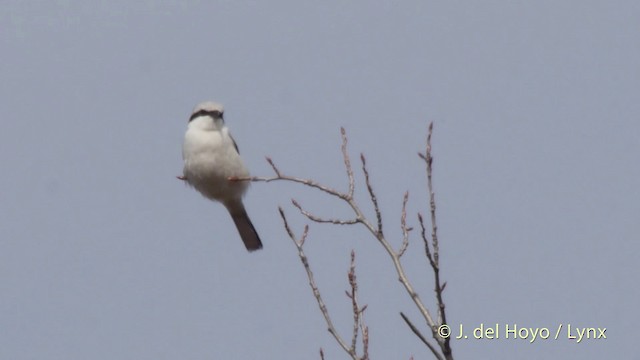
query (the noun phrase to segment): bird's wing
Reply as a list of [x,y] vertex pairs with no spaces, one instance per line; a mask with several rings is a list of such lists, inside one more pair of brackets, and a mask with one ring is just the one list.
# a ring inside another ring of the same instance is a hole
[[238,148],[237,144],[231,134],[229,134],[229,136],[231,139],[235,148],[237,153],[240,154],[239,152],[239,148]]

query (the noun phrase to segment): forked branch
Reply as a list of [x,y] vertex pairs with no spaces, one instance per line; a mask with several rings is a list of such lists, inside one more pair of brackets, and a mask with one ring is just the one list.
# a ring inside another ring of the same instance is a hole
[[[347,148],[347,138],[345,129],[341,128],[343,162],[345,167],[348,181],[348,191],[343,192],[309,179],[286,175],[275,165],[271,158],[265,158],[276,175],[271,177],[258,177],[230,178],[231,181],[247,181],[260,182],[283,181],[298,183],[318,190],[347,203],[353,212],[353,219],[339,219],[320,216],[306,209],[296,200],[292,199],[293,204],[303,216],[315,223],[327,223],[337,225],[352,225],[361,224],[371,233],[385,250],[393,264],[399,280],[421,314],[430,330],[437,346],[429,342],[412,322],[401,312],[402,317],[409,327],[432,352],[437,359],[453,359],[448,338],[443,338],[438,335],[438,327],[446,323],[445,307],[442,294],[446,284],[440,284],[439,246],[437,234],[435,197],[432,182],[432,170],[433,158],[431,154],[431,142],[433,123],[429,127],[426,150],[418,155],[426,162],[431,222],[431,242],[427,239],[426,228],[422,215],[418,213],[418,220],[421,227],[421,236],[425,245],[425,253],[434,274],[436,296],[438,307],[438,317],[435,321],[406,275],[401,259],[408,247],[411,228],[407,224],[406,208],[409,196],[407,191],[404,195],[401,214],[402,241],[397,252],[387,239],[383,231],[382,213],[372,183],[365,156],[360,154],[361,165],[366,187],[375,215],[375,222],[370,221],[364,213],[354,198],[355,186],[354,174]],[[303,250],[304,242],[308,235],[309,227],[305,226],[302,236],[298,240],[290,228],[283,210],[278,208],[288,235],[293,240],[308,277],[310,286],[327,324],[329,331],[342,348],[354,359],[368,359],[368,327],[364,325],[362,314],[366,307],[360,308],[357,301],[357,285],[355,274],[355,253],[352,252],[352,259],[349,275],[351,291],[346,293],[352,301],[353,315],[353,330],[350,345],[336,331],[314,279],[307,257]],[[362,334],[363,356],[358,358],[356,351],[358,334]],[[321,352],[321,359],[325,355]]]
[[[351,290],[346,292],[347,297],[351,300],[354,321],[351,341],[349,346],[336,330],[328,310],[323,300],[319,289],[315,281],[314,276],[303,248],[304,244],[309,232],[309,226],[305,225],[302,236],[298,239],[294,234],[289,225],[283,209],[279,206],[279,212],[284,224],[285,229],[290,238],[293,242],[297,249],[299,257],[307,274],[308,280],[314,296],[327,325],[329,332],[348,355],[354,360],[369,360],[368,349],[369,340],[368,329],[363,320],[363,314],[367,306],[360,307],[358,300],[357,293],[358,287],[355,272],[355,252],[352,250],[350,268],[348,274],[348,278]],[[361,332],[363,356],[358,356],[356,347],[358,336]],[[321,359],[324,359],[324,354],[321,348],[320,353]]]

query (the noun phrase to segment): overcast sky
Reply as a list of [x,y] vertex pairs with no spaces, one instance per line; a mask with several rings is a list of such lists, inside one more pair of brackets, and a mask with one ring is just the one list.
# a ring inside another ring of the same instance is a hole
[[[560,326],[606,328],[606,340],[536,339],[452,340],[456,359],[566,359],[639,358],[634,336],[638,324],[640,232],[640,89],[640,4],[636,1],[226,1],[198,2],[50,1],[32,2],[3,0],[0,16],[0,165],[0,359],[84,360],[89,359],[317,359],[320,346],[329,360],[346,358],[327,331],[301,265],[276,210],[282,204],[298,234],[307,222],[289,205],[292,197],[319,215],[351,217],[347,206],[295,184],[253,183],[244,202],[265,246],[262,252],[247,253],[227,212],[175,179],[182,172],[181,143],[193,105],[209,99],[225,103],[225,117],[248,167],[256,176],[273,174],[263,157],[271,156],[285,174],[311,178],[343,190],[348,187],[340,153],[340,126],[346,127],[353,164],[364,152],[383,213],[387,238],[399,247],[402,193],[410,191],[409,224],[417,227],[416,211],[428,211],[423,162],[415,154],[424,149],[428,123],[434,121],[434,174],[448,318],[452,326],[513,326],[554,330]],[[345,297],[350,249],[356,249],[361,302],[368,304],[365,319],[370,328],[370,352],[373,359],[430,359],[431,354],[404,324],[398,313],[403,310],[428,334],[383,249],[363,228],[312,224],[306,250],[337,329],[348,338],[351,325],[350,301]],[[404,260],[408,272],[425,303],[435,312],[432,277],[416,232]],[[356,193],[368,216],[374,217],[364,186],[359,181]]]

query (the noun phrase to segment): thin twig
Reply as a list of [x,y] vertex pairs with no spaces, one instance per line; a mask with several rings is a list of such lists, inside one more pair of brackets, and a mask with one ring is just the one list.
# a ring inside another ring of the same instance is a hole
[[[421,215],[419,217],[423,231],[423,237],[427,251],[427,255],[433,270],[434,276],[435,290],[438,307],[438,319],[441,324],[447,324],[445,305],[443,298],[443,291],[446,285],[441,285],[440,281],[439,252],[439,246],[437,234],[436,209],[435,194],[433,190],[432,173],[433,175],[433,161],[431,140],[433,132],[433,122],[431,122],[428,129],[427,141],[425,153],[420,156],[426,163],[427,180],[427,184],[429,196],[431,221],[431,235],[433,251],[432,257],[429,254],[428,243],[424,234],[425,231]],[[441,343],[441,348],[444,356],[448,359],[452,359],[452,351],[450,345],[450,337],[446,337]]]
[[276,176],[272,177],[247,176],[245,177],[229,177],[229,181],[240,181],[263,182],[269,182],[281,180],[282,181],[289,181],[302,184],[311,187],[318,189],[330,195],[346,200],[350,199],[349,194],[342,193],[332,188],[322,185],[311,179],[300,178],[284,175],[282,173],[276,166],[270,157],[266,157],[266,160],[275,172]]
[[353,249],[351,252],[351,258],[350,267],[348,275],[348,279],[350,286],[351,292],[346,294],[351,300],[352,304],[353,320],[353,327],[351,347],[352,351],[356,352],[356,346],[359,329],[360,319],[360,310],[358,306],[357,297],[357,281],[355,271],[355,252]]
[[315,282],[314,276],[309,264],[308,259],[303,250],[303,246],[308,233],[309,225],[305,225],[304,231],[302,237],[298,241],[289,226],[287,219],[282,208],[279,206],[279,211],[284,223],[284,226],[289,236],[297,248],[299,257],[307,274],[309,283],[318,305],[328,327],[328,330],[340,345],[354,360],[358,360],[354,350],[352,351],[338,333],[333,324],[326,306],[323,300],[320,292]]
[[279,175],[274,177],[260,177],[256,176],[240,177],[230,177],[229,180],[234,181],[243,181],[260,182],[285,181],[289,181],[302,184],[308,186],[318,189],[330,195],[346,200],[348,197],[348,195],[326,186],[320,184],[310,179],[306,179],[282,175]]
[[434,261],[430,249],[430,247],[428,239],[426,235],[426,230],[422,214],[418,213],[418,217],[419,223],[421,227],[421,237],[423,240],[425,247],[425,252],[426,256],[428,259],[432,268],[437,268],[437,266]]
[[[368,351],[369,343],[369,335],[368,326],[363,325],[362,323],[362,328],[361,330],[363,334],[363,341],[362,339],[363,345],[363,353],[362,360],[369,360],[369,355]],[[364,307],[362,310],[364,311]]]
[[384,237],[382,225],[382,219],[380,210],[378,205],[377,198],[374,192],[369,178],[369,174],[366,165],[366,159],[362,152],[360,156],[362,164],[362,169],[365,176],[365,180],[368,192],[369,192],[370,198],[374,206],[374,210],[376,215],[377,221],[377,237]]
[[412,323],[404,313],[400,312],[400,314],[403,319],[418,338],[431,350],[435,357],[439,360],[443,360],[442,355],[438,353],[437,349],[431,344],[429,342],[421,333],[417,327]]
[[355,183],[353,170],[351,164],[347,149],[347,142],[346,130],[341,126],[341,132],[342,142],[341,149],[349,183],[348,198],[353,199],[355,187]]
[[270,157],[266,157],[266,160],[272,168],[278,177],[282,175],[281,174],[279,170],[275,165],[273,161]]
[[433,130],[433,122],[431,122],[429,126],[427,141],[427,147],[426,154],[428,186],[429,193],[430,199],[430,208],[432,228],[432,239],[434,251],[434,261],[439,268],[439,249],[437,233],[436,214],[436,210],[435,195],[433,190],[432,175],[432,170],[433,158],[431,152],[432,147],[431,145],[431,141]]
[[301,205],[294,199],[292,199],[292,203],[304,216],[313,221],[319,223],[329,223],[339,225],[352,225],[358,223],[358,219],[345,220],[335,219],[325,219],[317,216],[303,209]]
[[409,193],[407,190],[404,195],[402,208],[401,215],[401,229],[403,237],[402,245],[398,252],[398,257],[402,256],[408,247],[409,243],[409,233],[410,229],[407,227],[406,220],[406,206],[408,201]]
[[367,307],[367,305],[365,305],[361,308],[358,302],[358,287],[355,269],[355,251],[351,250],[351,257],[350,266],[348,274],[348,279],[350,287],[350,292],[346,290],[346,295],[352,301],[353,324],[351,348],[355,354],[356,352],[358,333],[362,333],[363,356],[359,359],[364,360],[368,360],[368,347],[369,343],[368,328],[364,322],[363,314]]

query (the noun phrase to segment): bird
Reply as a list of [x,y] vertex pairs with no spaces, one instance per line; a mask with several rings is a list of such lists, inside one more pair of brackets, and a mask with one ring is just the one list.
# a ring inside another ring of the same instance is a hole
[[178,177],[196,190],[206,198],[221,203],[228,211],[247,250],[251,252],[263,248],[262,242],[245,209],[242,199],[249,186],[249,181],[234,181],[229,178],[240,178],[249,176],[249,172],[242,161],[237,145],[224,121],[224,107],[220,104],[209,100],[198,104],[193,110],[188,122],[182,149],[182,155],[184,163],[183,175]]

